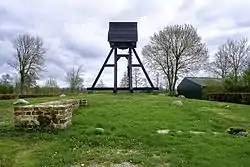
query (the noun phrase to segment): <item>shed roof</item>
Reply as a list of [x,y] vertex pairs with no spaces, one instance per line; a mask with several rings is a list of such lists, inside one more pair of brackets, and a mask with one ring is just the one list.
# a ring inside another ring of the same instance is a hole
[[199,85],[204,86],[208,86],[210,84],[222,84],[222,80],[223,82],[222,78],[218,78],[206,77],[184,77],[187,79]]

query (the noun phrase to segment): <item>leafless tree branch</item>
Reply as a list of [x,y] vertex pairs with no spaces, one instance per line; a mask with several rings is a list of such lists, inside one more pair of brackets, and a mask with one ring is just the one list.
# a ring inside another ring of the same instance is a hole
[[208,52],[206,45],[202,41],[201,36],[198,36],[197,31],[192,25],[185,24],[183,25],[175,25],[167,26],[157,34],[155,33],[150,39],[150,43],[143,47],[142,53],[144,56],[147,66],[155,71],[159,70],[163,72],[166,76],[168,83],[169,90],[173,93],[175,89],[176,83],[180,75],[184,74],[192,73],[197,71],[203,69],[209,57]]
[[83,86],[84,80],[81,76],[83,75],[84,69],[83,71],[83,67],[81,64],[77,69],[73,68],[69,70],[66,74],[66,76],[65,80],[69,85],[71,92],[74,92],[76,90],[81,89],[84,85]]
[[43,40],[39,37],[34,37],[28,34],[22,34],[17,37],[13,42],[13,46],[16,51],[17,52],[13,55],[15,59],[11,61],[7,64],[19,73],[20,77],[20,84],[21,89],[20,91],[22,95],[23,91],[23,88],[26,82],[27,84],[29,79],[31,79],[31,75],[33,78],[38,78],[40,73],[41,72],[45,70],[45,61],[44,57],[46,53],[46,50],[44,46]]
[[211,66],[207,69],[210,71],[214,74],[220,77],[224,78],[231,74],[237,79],[239,75],[241,75],[244,70],[247,66],[249,61],[250,51],[250,46],[246,38],[238,39],[234,40],[229,38],[225,43],[220,46],[216,54],[215,55],[215,60],[209,64]]

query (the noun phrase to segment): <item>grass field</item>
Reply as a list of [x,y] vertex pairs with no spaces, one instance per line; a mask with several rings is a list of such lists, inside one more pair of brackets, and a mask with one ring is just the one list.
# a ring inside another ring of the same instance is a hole
[[[134,95],[120,94],[116,95],[108,94],[92,94],[80,97],[88,99],[89,105],[87,108],[80,108],[74,113],[72,125],[68,129],[57,132],[33,132],[27,133],[15,131],[13,127],[12,116],[13,100],[4,101],[0,101],[0,167],[70,167],[77,164],[81,164],[85,166],[94,162],[101,164],[128,162],[135,164],[140,164],[144,167],[160,166],[181,167],[250,167],[250,137],[241,137],[231,136],[225,133],[226,129],[232,126],[242,127],[250,131],[250,106],[234,104],[229,104],[229,108],[225,107],[225,103],[182,99],[184,106],[178,107],[170,105],[175,98],[158,95]],[[28,99],[31,103],[35,103],[59,99],[54,97],[52,98]],[[170,129],[169,134],[157,134],[156,131],[160,129]],[[100,134],[94,128],[102,128],[106,131]],[[191,134],[190,131],[201,131],[205,134]],[[80,98],[71,96],[66,98]],[[213,132],[219,132],[215,135]]]

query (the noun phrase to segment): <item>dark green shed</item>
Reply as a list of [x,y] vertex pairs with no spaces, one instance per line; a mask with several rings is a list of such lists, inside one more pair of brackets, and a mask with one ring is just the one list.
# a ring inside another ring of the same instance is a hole
[[216,85],[218,82],[218,85],[221,85],[222,81],[222,79],[220,78],[202,77],[185,77],[177,87],[178,96],[179,95],[183,95],[187,98],[200,99],[202,99],[203,95],[203,91],[209,84],[209,83],[213,82],[213,85]]

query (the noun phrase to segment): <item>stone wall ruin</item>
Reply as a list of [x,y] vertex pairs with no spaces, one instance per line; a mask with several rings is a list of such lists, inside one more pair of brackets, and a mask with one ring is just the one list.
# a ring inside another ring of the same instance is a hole
[[53,101],[51,102],[41,103],[33,105],[17,106],[14,107],[14,124],[16,128],[25,129],[64,129],[70,125],[71,125],[72,115],[75,110],[79,107],[80,103],[81,100],[73,99],[69,99],[67,100]]

